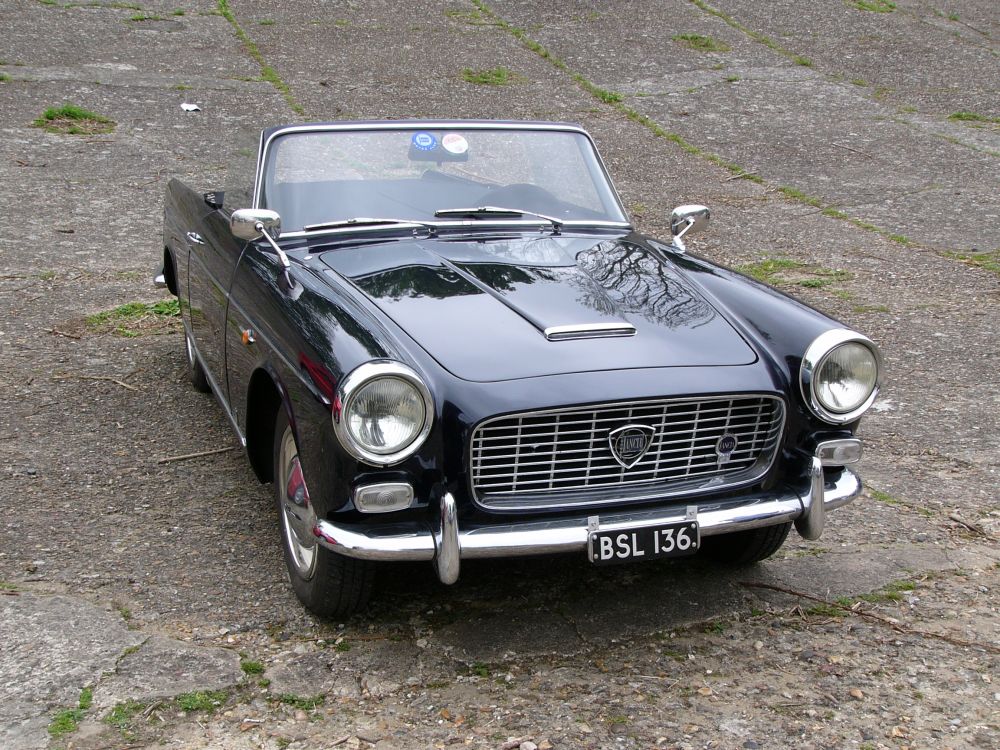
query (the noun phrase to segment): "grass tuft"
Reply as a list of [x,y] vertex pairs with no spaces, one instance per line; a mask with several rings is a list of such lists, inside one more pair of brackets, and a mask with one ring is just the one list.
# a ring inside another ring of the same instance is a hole
[[892,13],[896,8],[896,4],[887,0],[845,0],[845,4],[858,10],[879,13]]
[[976,252],[950,252],[944,253],[945,257],[957,260],[967,265],[979,268],[1000,275],[1000,249],[992,251]]
[[116,123],[109,118],[74,104],[68,103],[58,107],[47,108],[42,115],[33,122],[34,126],[53,133],[90,135],[108,133],[115,129]]
[[972,122],[992,124],[1000,123],[1000,118],[993,118],[973,112],[965,111],[957,111],[948,116],[948,120],[964,122]]
[[143,711],[147,708],[147,704],[136,700],[129,699],[123,702],[116,704],[104,719],[104,722],[123,731],[128,727],[129,722],[133,716]]
[[480,69],[476,70],[468,68],[462,70],[462,77],[466,82],[478,85],[497,86],[501,86],[508,85],[515,82],[519,77],[510,70],[504,67],[497,67],[490,69]]
[[229,694],[225,691],[198,691],[179,695],[175,699],[176,703],[183,711],[190,712],[201,711],[208,712],[212,712],[225,703]]
[[325,703],[325,695],[319,694],[312,697],[304,697],[292,694],[286,693],[278,696],[277,699],[280,703],[291,706],[295,708],[308,711],[314,710]]
[[175,330],[180,314],[178,299],[169,299],[152,303],[138,302],[126,303],[115,308],[88,316],[85,320],[88,327],[97,332],[113,332],[120,336],[129,338],[164,329]]
[[264,666],[260,661],[245,660],[241,662],[241,668],[244,673],[248,675],[253,675],[262,674],[265,670]]
[[672,36],[673,41],[679,42],[692,49],[705,52],[727,52],[731,50],[731,46],[726,43],[708,36],[690,33],[685,33]]

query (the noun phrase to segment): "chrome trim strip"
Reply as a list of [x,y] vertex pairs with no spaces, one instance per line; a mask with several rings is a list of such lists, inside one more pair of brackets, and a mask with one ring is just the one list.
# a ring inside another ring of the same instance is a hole
[[563,325],[547,327],[543,331],[546,338],[550,341],[556,341],[595,338],[626,336],[636,336],[636,328],[630,323],[620,322],[622,323],[603,323]]
[[[381,527],[347,527],[320,519],[314,531],[320,543],[334,552],[358,559],[390,561],[434,560],[438,549],[449,559],[437,564],[439,573],[443,570],[450,582],[457,578],[460,559],[510,557],[586,551],[589,536],[588,523],[593,514],[516,524],[483,526],[460,529],[451,511],[454,500],[449,493],[441,501],[440,529],[432,529],[423,523]],[[649,510],[620,511],[601,514],[598,518],[600,530],[625,530],[682,521],[688,517],[692,506],[696,507],[701,536],[711,536],[795,521],[805,513],[803,497],[809,496],[812,508],[822,507],[824,513],[846,505],[860,495],[861,483],[857,475],[846,468],[828,490],[820,481],[817,493],[814,476],[809,489],[796,490],[789,487],[725,501],[706,501]]]
[[[420,229],[430,225],[438,229],[484,227],[492,227],[510,229],[538,229],[540,221],[528,221],[521,219],[484,219],[441,222],[434,221],[414,220],[410,223],[394,225],[383,225],[336,228],[325,230],[283,232],[280,236],[280,240],[309,237],[397,231],[403,229]],[[599,228],[631,230],[633,226],[628,223],[603,220],[565,220],[562,224],[564,236],[566,228]]]

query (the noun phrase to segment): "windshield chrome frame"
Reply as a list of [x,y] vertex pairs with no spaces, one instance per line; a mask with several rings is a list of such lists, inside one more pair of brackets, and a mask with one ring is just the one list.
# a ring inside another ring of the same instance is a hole
[[[426,130],[440,129],[471,130],[510,130],[575,133],[583,136],[591,145],[596,162],[608,185],[612,197],[622,215],[628,219],[629,215],[614,184],[592,137],[580,126],[566,123],[519,121],[463,120],[386,120],[382,121],[351,121],[281,127],[265,137],[265,132],[261,133],[254,186],[252,208],[259,209],[267,155],[273,141],[280,136],[296,133],[313,133],[351,131],[357,132],[387,130]],[[413,228],[431,224],[441,228],[487,226],[518,228],[529,228],[549,225],[537,220],[491,218],[470,220],[435,222],[413,222]],[[354,233],[411,228],[407,223],[393,226],[370,226],[324,230],[283,232],[279,238],[291,238],[323,235],[329,233]],[[575,227],[615,228],[633,230],[632,221],[585,220],[565,220],[562,225],[568,229]]]

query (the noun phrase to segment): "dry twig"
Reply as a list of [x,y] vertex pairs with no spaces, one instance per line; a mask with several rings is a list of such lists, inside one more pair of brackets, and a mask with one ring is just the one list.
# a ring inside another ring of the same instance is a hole
[[80,340],[82,337],[79,335],[74,334],[65,332],[54,328],[47,328],[43,330],[51,334],[60,336],[76,340]]
[[158,460],[159,464],[182,461],[195,458],[218,454],[231,451],[235,449],[233,446],[223,448],[210,450],[162,458]]
[[969,522],[964,520],[956,514],[950,513],[948,518],[975,533],[984,537],[991,539],[993,538],[991,534],[977,524]]
[[881,623],[900,633],[913,635],[942,640],[958,646],[978,648],[995,653],[1000,653],[1000,646],[992,644],[970,641],[945,634],[906,627],[884,617],[809,594],[777,585],[758,582],[740,582],[741,586],[752,588],[761,588],[775,591],[806,599]]

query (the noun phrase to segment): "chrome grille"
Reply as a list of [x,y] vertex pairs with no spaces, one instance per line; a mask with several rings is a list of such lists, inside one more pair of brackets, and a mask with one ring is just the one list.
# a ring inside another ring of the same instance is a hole
[[[784,403],[776,397],[754,395],[616,403],[509,415],[486,421],[475,430],[471,443],[471,477],[475,500],[485,508],[510,510],[591,505],[614,499],[632,499],[720,489],[753,481],[764,475],[774,459],[784,421]],[[613,457],[608,438],[610,431],[626,425],[647,425],[655,430],[648,452],[628,470]],[[720,438],[727,433],[736,437],[737,444],[728,461],[721,461],[715,449]]]

